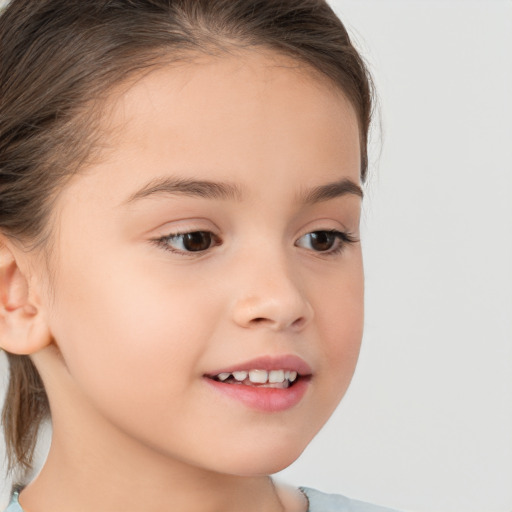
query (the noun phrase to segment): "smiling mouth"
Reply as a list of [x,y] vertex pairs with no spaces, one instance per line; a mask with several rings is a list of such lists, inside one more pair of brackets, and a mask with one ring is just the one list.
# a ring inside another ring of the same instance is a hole
[[208,377],[215,381],[227,384],[279,389],[286,389],[290,387],[300,379],[302,378],[297,371],[280,369],[278,370],[269,370],[254,369],[248,370],[233,371],[232,373],[224,372]]
[[238,363],[228,367],[220,368],[203,376],[212,388],[230,399],[240,402],[251,409],[267,413],[277,413],[291,409],[301,401],[308,390],[313,376],[312,368],[301,358],[293,354],[283,355],[258,357],[248,361]]

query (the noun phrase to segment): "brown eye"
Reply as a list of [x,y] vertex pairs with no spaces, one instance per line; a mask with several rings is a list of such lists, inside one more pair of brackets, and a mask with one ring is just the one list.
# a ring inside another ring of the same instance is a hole
[[346,243],[351,243],[355,241],[349,234],[335,230],[329,231],[326,230],[322,231],[316,231],[305,234],[295,243],[296,246],[316,252],[320,252],[331,254],[335,254],[340,251]]
[[212,244],[212,233],[203,231],[197,231],[199,232],[194,232],[183,235],[183,246],[185,250],[193,252],[202,251],[207,250]]
[[324,231],[317,231],[309,234],[310,240],[310,245],[313,250],[318,251],[326,251],[330,250],[333,246],[336,240],[336,236],[332,233]]
[[159,245],[163,245],[168,250],[179,253],[197,252],[206,251],[214,245],[218,245],[218,241],[213,233],[206,231],[197,231],[188,233],[172,234],[157,240]]

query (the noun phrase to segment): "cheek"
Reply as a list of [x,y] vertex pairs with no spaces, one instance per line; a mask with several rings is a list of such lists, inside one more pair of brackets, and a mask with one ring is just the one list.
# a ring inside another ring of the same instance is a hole
[[359,258],[350,268],[350,272],[344,272],[337,278],[332,280],[319,299],[316,311],[317,324],[321,341],[320,347],[323,353],[323,366],[319,371],[329,376],[327,385],[328,389],[325,396],[337,403],[343,396],[349,384],[354,372],[358,357],[363,333],[364,313],[364,281],[362,264]]
[[161,397],[164,391],[168,400],[179,397],[181,390],[195,377],[194,370],[204,349],[204,341],[208,339],[205,330],[216,316],[214,308],[201,307],[201,303],[208,300],[198,284],[181,282],[161,273],[157,278],[152,270],[142,271],[139,265],[118,259],[114,265],[92,260],[79,272],[69,266],[60,274],[53,318],[52,330],[70,374],[86,394],[101,402],[118,398],[122,404],[129,393],[132,405],[148,407],[147,397]]

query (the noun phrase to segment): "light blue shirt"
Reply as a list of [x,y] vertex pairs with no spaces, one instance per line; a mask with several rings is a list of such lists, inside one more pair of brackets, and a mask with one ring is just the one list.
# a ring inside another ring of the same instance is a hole
[[344,496],[336,494],[327,494],[311,488],[301,487],[300,489],[305,493],[309,501],[309,507],[308,512],[397,512],[397,511],[387,508],[348,498]]
[[[340,495],[330,494],[326,494],[310,488],[301,487],[300,489],[305,493],[308,498],[310,506],[307,512],[397,512],[390,509],[350,499]],[[15,491],[8,507],[4,512],[23,512],[18,500],[19,492]]]

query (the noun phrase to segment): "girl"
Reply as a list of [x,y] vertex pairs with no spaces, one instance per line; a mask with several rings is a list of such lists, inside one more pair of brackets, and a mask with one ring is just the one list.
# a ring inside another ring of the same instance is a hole
[[35,480],[15,491],[8,512],[85,511],[278,511],[377,510],[381,508],[308,489],[288,489],[274,483],[268,476],[293,462],[329,417],[347,389],[359,352],[363,315],[363,277],[359,231],[362,188],[367,169],[367,138],[371,109],[371,91],[366,70],[340,21],[322,0],[13,0],[0,17],[0,342],[10,361],[10,379],[3,417],[10,466],[29,469],[40,420],[51,416],[53,435],[47,462]]

